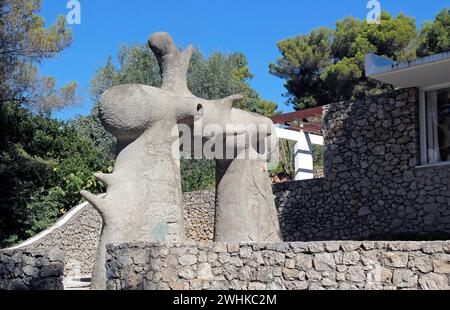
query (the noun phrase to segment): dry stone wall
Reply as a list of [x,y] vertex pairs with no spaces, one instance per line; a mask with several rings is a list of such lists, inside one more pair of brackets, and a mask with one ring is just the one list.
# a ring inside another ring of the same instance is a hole
[[78,276],[90,274],[94,265],[96,249],[97,249],[101,228],[101,218],[97,211],[92,206],[88,205],[73,218],[64,225],[26,248],[31,251],[35,249],[50,249],[57,248],[65,252],[65,275],[72,276]]
[[[278,184],[273,187],[284,241],[351,240],[418,239],[427,234],[437,233],[439,238],[448,237],[450,233],[450,165],[434,167],[417,167],[420,161],[418,102],[418,93],[416,89],[407,89],[351,102],[345,102],[328,105],[324,108],[325,174],[324,178]],[[89,274],[92,269],[102,220],[92,207],[87,207],[67,223],[28,248],[50,249],[54,247],[65,250],[66,256],[65,274],[75,273]],[[186,238],[193,241],[211,241],[213,236],[214,210],[214,191],[184,193]]]
[[275,191],[285,240],[290,241],[369,239],[400,238],[405,239],[430,234],[448,236],[450,232],[450,165],[434,167],[419,167],[420,157],[418,102],[418,91],[414,89],[406,89],[361,100],[332,104],[325,107],[324,118],[324,144],[325,178],[275,185]]
[[283,289],[292,290],[343,289],[422,289],[426,290],[433,289],[445,290],[450,289],[450,242],[342,242],[321,242],[265,244],[261,243],[231,243],[177,244],[169,247],[155,244],[127,244],[107,247],[107,288],[113,290],[143,289],[148,290],[182,290],[219,289],[248,290]]
[[64,259],[64,252],[58,249],[46,250],[35,250],[9,250],[0,251],[0,290],[63,290]]
[[[100,215],[92,206],[88,205],[63,225],[25,248],[30,251],[39,250],[47,250],[55,248],[64,251],[66,256],[65,261],[64,272],[66,276],[78,276],[91,274],[95,260],[95,256],[98,244],[102,221]],[[213,236],[214,208],[214,191],[199,191],[201,192],[184,193],[183,196],[185,205],[184,212],[187,239],[194,241],[205,241],[212,240]]]
[[214,233],[215,198],[215,192],[206,190],[197,192],[185,193],[183,194],[185,227],[186,237],[187,240],[198,241],[212,241]]

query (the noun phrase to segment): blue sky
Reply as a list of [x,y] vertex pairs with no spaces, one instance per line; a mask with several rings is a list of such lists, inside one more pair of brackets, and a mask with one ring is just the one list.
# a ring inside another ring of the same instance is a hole
[[[368,0],[230,0],[224,1],[204,0],[80,0],[81,6],[81,25],[73,25],[74,41],[71,47],[55,58],[44,62],[41,66],[42,74],[55,76],[61,85],[71,81],[77,81],[85,98],[82,105],[65,109],[55,114],[58,118],[67,119],[79,114],[88,114],[92,104],[87,93],[89,82],[96,70],[104,64],[108,55],[116,55],[120,44],[145,43],[149,35],[156,31],[167,31],[172,35],[177,45],[186,46],[193,42],[206,56],[213,51],[230,52],[242,52],[247,56],[254,78],[251,83],[263,98],[277,102],[281,110],[288,112],[293,108],[285,105],[283,81],[269,74],[268,65],[280,56],[275,43],[288,37],[307,33],[319,26],[333,27],[335,21],[350,16],[365,18],[369,11],[366,7]],[[402,12],[417,19],[418,26],[426,20],[432,20],[442,8],[450,6],[450,0],[380,0],[383,9],[395,14]],[[58,15],[67,14],[66,0],[43,0],[43,9],[41,13],[48,23],[54,22]]]

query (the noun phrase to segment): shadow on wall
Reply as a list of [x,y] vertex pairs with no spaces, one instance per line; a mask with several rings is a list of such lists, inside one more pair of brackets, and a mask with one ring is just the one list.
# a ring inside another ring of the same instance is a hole
[[276,198],[276,204],[279,216],[282,235],[284,242],[345,240],[364,241],[427,241],[450,240],[450,232],[443,230],[436,230],[409,232],[389,231],[381,233],[373,232],[369,230],[359,236],[353,236],[349,230],[343,230],[340,223],[343,221],[348,221],[356,226],[359,222],[351,208],[341,208],[339,215],[333,216],[328,210],[320,207],[329,202],[330,193],[325,190],[325,179],[321,178],[319,179],[288,182],[274,185],[274,191]]

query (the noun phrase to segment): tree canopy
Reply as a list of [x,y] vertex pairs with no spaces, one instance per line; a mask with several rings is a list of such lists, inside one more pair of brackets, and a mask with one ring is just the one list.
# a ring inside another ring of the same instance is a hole
[[54,120],[47,114],[34,114],[27,109],[15,103],[8,102],[0,105],[0,130],[1,134],[0,147],[0,246],[5,246],[27,238],[39,232],[54,222],[70,208],[79,204],[82,200],[79,191],[88,188],[94,192],[101,192],[104,188],[93,176],[93,172],[102,171],[106,172],[112,163],[103,160],[103,156],[90,140],[79,133],[75,127],[66,122]]
[[81,189],[89,188],[94,192],[102,192],[103,186],[93,178],[93,172],[107,170],[111,162],[104,159],[100,151],[70,123],[51,119],[51,111],[73,103],[76,98],[76,83],[71,83],[61,89],[57,88],[56,78],[40,76],[37,66],[41,61],[55,56],[70,45],[72,41],[71,31],[66,26],[64,17],[60,17],[54,25],[44,28],[44,20],[37,15],[41,7],[41,0],[0,0],[0,247],[7,246],[34,235],[51,224],[69,209],[83,201],[79,193]]
[[50,111],[54,109],[58,109],[73,103],[77,98],[76,88],[77,84],[73,82],[61,88],[57,88],[56,81],[53,77],[39,75],[36,65],[42,61],[53,57],[72,44],[72,31],[66,27],[66,21],[64,16],[59,17],[56,23],[46,28],[44,19],[36,14],[41,10],[42,0],[0,0],[0,104],[13,101],[22,104],[26,103],[29,107],[39,111]]
[[384,11],[381,15],[381,23],[377,24],[359,20],[351,17],[338,21],[334,29],[322,27],[314,30],[308,34],[286,39],[276,43],[282,56],[269,66],[270,73],[285,80],[285,87],[287,91],[288,102],[298,109],[351,99],[378,93],[392,88],[366,78],[364,72],[364,54],[373,53],[391,58],[397,61],[411,60],[417,57],[450,50],[450,20],[449,9],[444,9],[438,15],[433,23],[425,23],[419,33],[416,28],[415,19],[400,13],[396,18]]
[[445,52],[450,50],[450,9],[447,8],[442,10],[435,18],[434,22],[428,22],[424,24],[420,32],[419,45],[417,53],[419,57],[427,56],[432,54]]

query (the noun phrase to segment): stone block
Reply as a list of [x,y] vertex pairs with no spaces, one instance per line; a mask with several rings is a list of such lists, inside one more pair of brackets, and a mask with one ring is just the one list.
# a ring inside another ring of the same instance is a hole
[[397,269],[399,270],[394,270],[393,275],[393,283],[396,287],[401,288],[412,288],[416,286],[417,285],[418,277],[415,273],[410,270],[402,269]]

